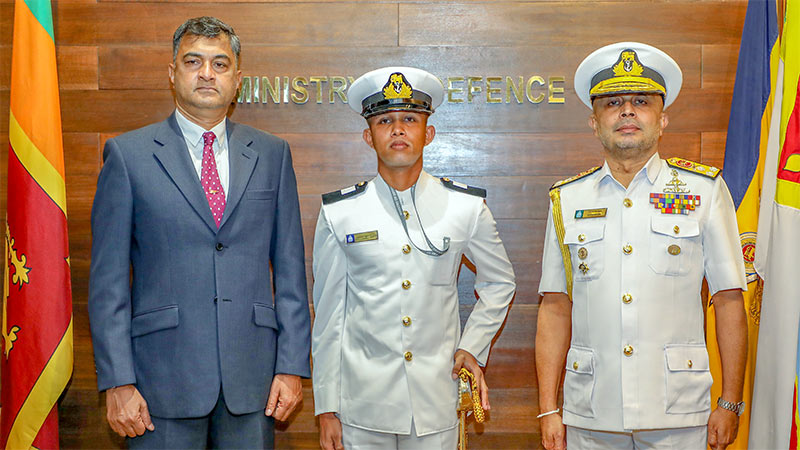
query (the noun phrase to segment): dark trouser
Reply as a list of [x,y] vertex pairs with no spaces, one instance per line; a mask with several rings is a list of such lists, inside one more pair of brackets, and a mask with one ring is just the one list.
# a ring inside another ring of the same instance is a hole
[[152,417],[155,431],[146,431],[144,435],[134,438],[127,438],[127,444],[130,449],[204,449],[208,447],[219,449],[274,449],[274,419],[264,415],[264,409],[249,414],[235,415],[228,411],[221,392],[217,404],[210,414],[201,418],[178,419],[169,419]]

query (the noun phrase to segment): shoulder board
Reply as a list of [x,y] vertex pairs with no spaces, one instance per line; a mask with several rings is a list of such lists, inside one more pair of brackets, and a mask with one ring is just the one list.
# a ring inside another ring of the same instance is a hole
[[689,160],[674,157],[667,160],[667,164],[672,167],[695,173],[701,175],[714,179],[719,175],[720,171],[721,170],[715,167],[694,162]]
[[447,188],[456,191],[476,196],[486,199],[487,193],[486,189],[478,187],[471,186],[458,182],[452,180],[446,177],[439,178],[446,189]]
[[580,179],[594,173],[599,170],[602,166],[596,166],[569,178],[559,181],[555,183],[551,186],[550,190],[560,187],[572,182]]
[[323,194],[322,193],[322,198],[323,204],[331,204],[347,198],[352,197],[365,191],[367,185],[367,181],[362,181],[355,185],[339,190]]

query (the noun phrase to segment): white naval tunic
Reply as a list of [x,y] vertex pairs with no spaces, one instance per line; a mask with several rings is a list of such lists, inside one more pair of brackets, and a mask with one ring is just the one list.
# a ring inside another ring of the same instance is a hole
[[[420,219],[428,238],[440,249],[443,237],[450,237],[450,250],[440,257],[426,256],[411,245],[400,221],[387,184],[380,176],[368,182],[364,191],[322,206],[316,230],[313,255],[315,321],[312,342],[315,413],[337,412],[343,424],[369,430],[399,434],[410,434],[412,417],[417,434],[421,436],[456,427],[457,384],[451,378],[454,352],[460,348],[474,355],[482,365],[486,362],[492,339],[502,323],[515,290],[514,273],[496,229],[495,222],[482,198],[446,188],[441,181],[422,171],[416,185],[416,206],[420,216],[415,218],[410,189],[398,193],[402,206],[410,215],[406,222],[411,239],[421,248],[427,249],[419,224]],[[480,296],[461,334],[456,280],[463,253],[477,268],[475,289]],[[348,243],[348,235],[377,231],[377,239]]]
[[[725,289],[747,289],[734,207],[729,192],[721,177],[713,178],[670,167],[655,154],[634,178],[627,189],[613,178],[607,163],[597,172],[560,187],[566,242],[569,246],[573,271],[572,336],[566,363],[563,419],[565,424],[588,429],[614,431],[697,426],[706,424],[710,411],[710,388],[712,381],[705,343],[701,288],[704,276],[708,282],[710,295]],[[552,203],[546,231],[540,292],[566,292],[564,265],[553,225]],[[650,193],[661,194],[677,178],[688,195],[700,195],[700,205],[687,214],[663,214],[650,200]],[[576,211],[608,208],[605,217],[576,219]]]

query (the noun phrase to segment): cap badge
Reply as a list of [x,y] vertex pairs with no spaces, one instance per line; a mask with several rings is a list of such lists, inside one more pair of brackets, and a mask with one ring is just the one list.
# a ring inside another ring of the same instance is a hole
[[395,99],[410,98],[412,95],[412,88],[410,84],[402,73],[397,72],[390,75],[389,79],[383,88],[384,99]]
[[631,50],[625,50],[620,55],[620,59],[613,67],[614,76],[623,76],[627,75],[640,76],[643,72],[643,66],[638,61],[638,57],[635,51]]

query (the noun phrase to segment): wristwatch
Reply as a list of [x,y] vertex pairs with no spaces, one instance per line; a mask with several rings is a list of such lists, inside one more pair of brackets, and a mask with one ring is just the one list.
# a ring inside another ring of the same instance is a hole
[[722,408],[733,412],[737,414],[737,416],[741,416],[744,411],[745,404],[744,400],[737,403],[729,402],[725,400],[718,396],[717,405]]

